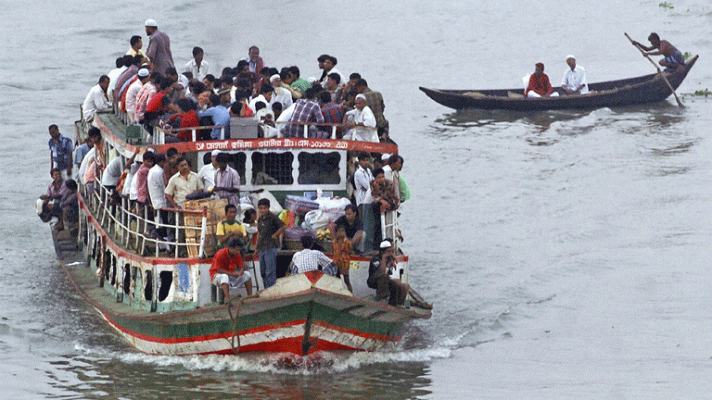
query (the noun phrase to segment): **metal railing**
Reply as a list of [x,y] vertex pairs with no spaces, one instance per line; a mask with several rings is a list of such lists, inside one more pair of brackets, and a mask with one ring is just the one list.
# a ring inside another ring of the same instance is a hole
[[[120,196],[120,201],[116,201],[109,189],[97,183],[93,185],[84,185],[81,189],[86,203],[90,208],[94,217],[106,232],[114,235],[114,241],[127,249],[132,250],[141,255],[146,255],[147,245],[153,245],[155,257],[160,257],[161,247],[172,249],[173,257],[179,257],[183,248],[188,256],[190,249],[197,249],[197,257],[204,257],[207,228],[207,206],[201,210],[187,210],[167,208],[154,213],[150,207]],[[186,215],[202,215],[200,226],[186,225],[184,221]],[[148,231],[157,232],[162,229],[168,233],[166,237],[160,236],[156,237]],[[161,215],[172,217],[173,222],[163,221]],[[187,238],[197,239],[197,243],[187,242]],[[171,251],[166,251],[168,256]]]

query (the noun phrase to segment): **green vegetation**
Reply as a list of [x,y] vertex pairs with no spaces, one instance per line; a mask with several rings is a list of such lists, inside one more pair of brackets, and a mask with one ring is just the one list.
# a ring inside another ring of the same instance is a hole
[[694,94],[697,96],[702,96],[707,97],[711,95],[712,95],[712,91],[709,91],[711,90],[705,88],[705,89],[696,90]]
[[685,52],[683,55],[684,58],[686,62],[690,59],[692,58],[692,54],[688,52]]
[[659,4],[660,9],[661,8],[672,9],[674,8],[674,6],[666,1]]

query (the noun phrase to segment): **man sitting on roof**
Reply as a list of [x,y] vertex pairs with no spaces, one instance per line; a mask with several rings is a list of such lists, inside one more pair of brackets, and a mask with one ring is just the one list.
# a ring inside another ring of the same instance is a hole
[[217,126],[211,130],[210,137],[214,140],[221,139],[221,126],[224,131],[224,138],[226,139],[230,138],[230,114],[228,109],[223,105],[222,105],[220,96],[216,94],[213,94],[208,98],[212,106],[206,110],[197,112],[199,117],[211,117],[213,121],[213,125]]
[[245,271],[242,258],[242,247],[244,242],[238,239],[233,239],[228,242],[227,247],[218,251],[213,257],[210,269],[210,274],[212,283],[223,290],[225,300],[229,300],[229,287],[238,287],[244,284],[248,296],[252,295],[252,287],[251,276],[249,272]]
[[[685,63],[683,54],[674,46],[665,40],[660,40],[659,35],[654,32],[649,35],[648,39],[652,45],[649,48],[636,41],[632,41],[635,45],[644,50],[650,52],[646,55],[663,55],[666,57],[658,62],[660,65],[666,67],[664,72],[674,72],[678,69],[684,67]],[[656,49],[658,51],[651,51]]]
[[554,92],[549,80],[548,75],[544,73],[544,63],[537,63],[535,66],[535,72],[530,75],[529,82],[525,92],[525,97],[536,98],[540,97],[559,96],[558,92]]
[[344,135],[344,139],[358,141],[379,142],[376,126],[376,119],[372,111],[366,104],[366,98],[364,94],[357,94],[355,101],[355,106],[354,110],[348,111],[345,116],[344,120],[344,124],[353,127]]
[[110,111],[112,107],[112,103],[109,99],[107,92],[109,86],[110,80],[107,75],[102,75],[96,85],[91,88],[84,101],[82,106],[83,116],[86,121],[93,121],[94,117],[97,112],[103,112]]
[[[319,104],[315,101],[316,93],[314,89],[311,87],[305,91],[305,97],[296,101],[294,104],[294,110],[288,122],[295,123],[324,123],[324,117],[321,111]],[[304,137],[304,125],[296,124],[288,124],[284,129],[284,137]],[[308,129],[309,137],[315,136],[316,130],[313,126]]]

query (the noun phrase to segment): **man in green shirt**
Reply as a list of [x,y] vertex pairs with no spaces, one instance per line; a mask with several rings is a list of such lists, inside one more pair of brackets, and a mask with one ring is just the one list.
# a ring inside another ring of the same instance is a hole
[[218,247],[222,248],[228,240],[235,238],[235,239],[239,238],[244,239],[246,236],[246,230],[240,221],[236,219],[237,214],[237,210],[236,206],[232,204],[228,204],[225,208],[225,215],[226,219],[218,223],[215,234],[217,239]]

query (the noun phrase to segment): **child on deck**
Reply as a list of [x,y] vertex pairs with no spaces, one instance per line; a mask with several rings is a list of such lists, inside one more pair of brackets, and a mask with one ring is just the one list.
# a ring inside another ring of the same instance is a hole
[[353,293],[353,290],[349,279],[350,257],[353,253],[351,242],[349,240],[346,236],[346,231],[343,225],[336,226],[336,236],[333,240],[332,243],[333,263],[337,266],[339,274],[343,275],[345,283],[349,291]]

